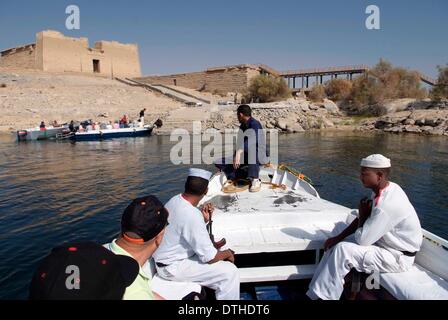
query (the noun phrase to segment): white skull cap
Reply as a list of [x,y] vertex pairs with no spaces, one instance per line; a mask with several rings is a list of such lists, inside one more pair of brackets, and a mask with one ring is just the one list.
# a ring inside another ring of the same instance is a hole
[[190,169],[189,170],[189,176],[194,177],[198,177],[202,178],[206,180],[210,180],[212,173],[208,171],[202,169],[192,168]]
[[380,154],[374,154],[362,159],[361,163],[361,167],[374,168],[379,169],[390,168],[391,166],[391,160]]

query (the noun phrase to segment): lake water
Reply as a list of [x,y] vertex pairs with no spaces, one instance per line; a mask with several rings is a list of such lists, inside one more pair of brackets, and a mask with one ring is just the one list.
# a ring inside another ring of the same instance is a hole
[[[122,211],[131,200],[142,195],[154,194],[164,201],[182,190],[189,166],[175,166],[169,160],[170,149],[175,143],[169,141],[169,137],[155,136],[149,138],[121,139],[112,141],[79,143],[55,142],[16,143],[10,136],[0,136],[0,143],[0,291],[0,299],[11,299],[26,298],[30,278],[40,259],[48,253],[51,248],[67,241],[93,240],[103,244],[118,235]],[[363,188],[358,179],[359,163],[361,158],[372,153],[381,153],[391,158],[393,163],[392,180],[402,186],[416,208],[424,228],[444,238],[448,238],[448,139],[444,137],[430,137],[407,135],[344,133],[311,133],[280,136],[279,156],[280,162],[302,170],[313,180],[322,198],[354,208],[362,197],[370,193]]]

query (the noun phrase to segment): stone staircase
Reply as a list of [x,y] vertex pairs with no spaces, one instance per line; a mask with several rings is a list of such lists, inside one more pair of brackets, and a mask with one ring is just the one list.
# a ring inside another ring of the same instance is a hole
[[197,105],[205,106],[210,104],[210,101],[201,98],[174,88],[165,85],[159,84],[150,84],[135,80],[127,78],[114,78],[120,82],[132,86],[137,86],[142,87],[150,91],[157,92],[166,96],[172,99],[190,106],[199,106]]
[[201,121],[202,130],[204,130],[206,121],[210,119],[212,112],[209,108],[199,107],[182,107],[175,110],[170,111],[164,120],[164,125],[157,130],[157,134],[162,135],[168,135],[175,129],[184,129],[191,133],[193,130],[193,122],[197,121]]

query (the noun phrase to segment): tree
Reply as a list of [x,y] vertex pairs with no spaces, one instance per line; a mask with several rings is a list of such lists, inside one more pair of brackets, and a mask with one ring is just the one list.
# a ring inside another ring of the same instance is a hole
[[325,92],[329,99],[333,100],[334,101],[342,101],[346,99],[350,95],[353,85],[351,81],[344,79],[332,79],[325,84]]
[[426,90],[421,87],[420,75],[418,72],[402,68],[393,67],[391,63],[381,58],[379,63],[372,68],[365,76],[356,78],[353,82],[352,89],[346,100],[350,102],[351,106],[359,110],[362,106],[379,104],[389,99],[408,98],[422,99],[427,95]]
[[319,102],[323,101],[324,98],[326,98],[326,95],[324,86],[320,85],[314,85],[308,95],[309,98],[314,102]]
[[275,77],[271,75],[258,75],[251,79],[250,85],[244,95],[245,101],[250,101],[252,100],[262,102],[271,102],[285,99],[291,96],[291,92],[286,82],[283,78],[279,77]]
[[431,91],[430,95],[433,100],[439,101],[443,99],[447,99],[448,97],[448,63],[445,67],[439,66],[438,65],[438,69],[439,73],[437,82],[433,89]]

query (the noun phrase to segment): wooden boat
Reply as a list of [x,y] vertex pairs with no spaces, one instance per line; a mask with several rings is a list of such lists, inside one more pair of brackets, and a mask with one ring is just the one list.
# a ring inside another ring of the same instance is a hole
[[[213,218],[213,233],[217,239],[226,238],[227,246],[236,252],[236,264],[240,272],[242,299],[290,299],[305,298],[307,283],[313,276],[322,255],[325,240],[339,233],[355,218],[357,211],[320,198],[319,194],[312,185],[289,171],[271,167],[261,169],[260,177],[263,182],[261,192],[251,194],[248,190],[231,194],[222,189],[227,180],[223,174],[215,175],[211,180],[208,193],[201,203],[212,202],[216,206]],[[423,299],[448,299],[448,241],[424,230],[423,244],[420,252],[416,255],[415,265],[410,271],[396,274],[380,274],[380,285],[392,298],[414,300]],[[177,299],[181,297],[180,293],[193,290],[195,284],[182,284],[165,281],[155,274],[153,280],[153,289],[167,299]],[[176,293],[169,288],[176,288]]]

